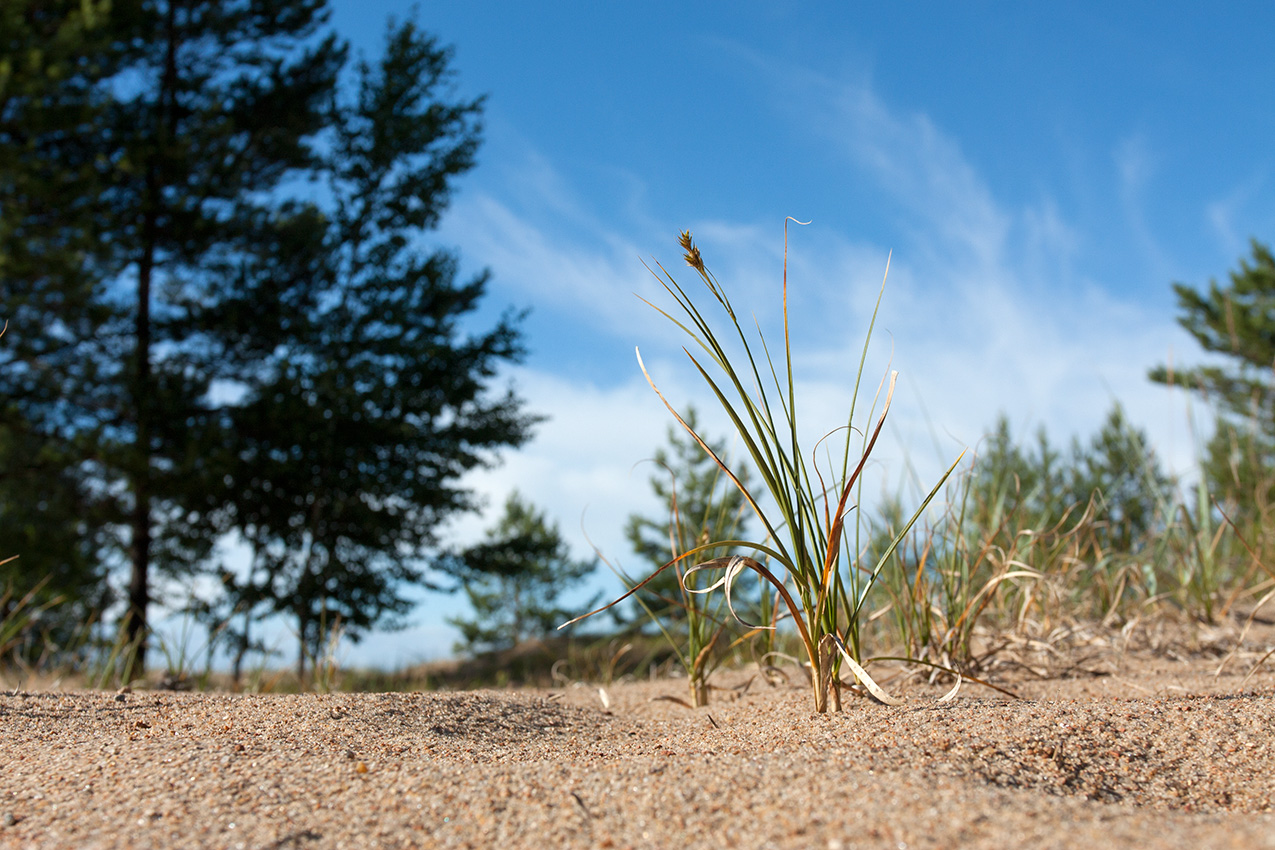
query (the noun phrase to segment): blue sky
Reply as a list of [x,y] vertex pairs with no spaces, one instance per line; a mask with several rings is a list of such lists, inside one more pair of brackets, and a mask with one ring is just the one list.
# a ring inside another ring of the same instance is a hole
[[[664,441],[670,418],[637,371],[635,345],[674,404],[696,403],[716,434],[726,432],[681,354],[679,334],[634,295],[660,299],[642,260],[658,259],[685,282],[676,233],[692,229],[709,266],[765,328],[776,329],[786,215],[813,222],[788,232],[794,350],[813,436],[840,425],[873,300],[893,252],[869,373],[901,372],[888,440],[874,471],[882,491],[901,487],[905,456],[925,479],[978,439],[1002,411],[1024,436],[1044,424],[1056,444],[1093,432],[1117,398],[1173,471],[1189,472],[1193,455],[1185,398],[1145,381],[1147,369],[1162,362],[1197,363],[1201,353],[1176,325],[1172,280],[1202,285],[1234,268],[1251,238],[1275,239],[1275,56],[1266,46],[1275,18],[1270,4],[1084,3],[498,3],[421,3],[420,24],[453,47],[459,95],[487,94],[486,142],[433,243],[455,247],[468,270],[493,270],[486,311],[529,306],[527,361],[506,374],[535,411],[550,415],[533,444],[471,480],[493,506],[486,517],[465,518],[448,531],[456,542],[475,538],[515,487],[555,517],[581,557],[589,553],[581,527],[609,556],[633,568],[620,529],[631,511],[656,512],[640,462]],[[392,666],[447,653],[456,635],[440,621],[460,600],[430,596],[406,633],[375,635],[346,653],[346,663]],[[408,16],[410,5],[390,0],[334,0],[334,25],[370,58],[377,54],[388,15]]]

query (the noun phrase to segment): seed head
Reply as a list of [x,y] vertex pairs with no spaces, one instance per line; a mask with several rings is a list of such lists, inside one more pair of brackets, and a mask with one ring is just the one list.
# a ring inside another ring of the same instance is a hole
[[685,252],[684,256],[687,264],[699,272],[704,274],[704,264],[698,247],[694,245],[691,233],[688,231],[683,231],[680,235],[679,241]]

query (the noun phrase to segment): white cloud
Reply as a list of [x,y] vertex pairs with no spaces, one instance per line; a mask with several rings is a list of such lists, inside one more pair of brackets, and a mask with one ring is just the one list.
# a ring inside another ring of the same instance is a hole
[[[1114,296],[1116,288],[1078,274],[1073,259],[1085,235],[1048,196],[1021,210],[1000,202],[951,138],[923,114],[900,114],[883,103],[865,82],[833,80],[802,69],[767,67],[759,78],[774,82],[777,106],[789,119],[825,136],[849,163],[876,182],[906,213],[903,228],[912,236],[895,255],[878,328],[890,333],[895,363],[913,392],[901,394],[893,414],[903,437],[927,445],[929,429],[919,396],[935,428],[955,436],[951,442],[975,442],[1002,409],[1022,431],[1044,423],[1056,441],[1093,432],[1115,398],[1123,402],[1134,421],[1146,427],[1167,454],[1170,435],[1184,432],[1185,406],[1145,380],[1146,369],[1165,359],[1170,344],[1189,351],[1192,344],[1159,310]],[[845,287],[844,280],[865,275],[862,258],[872,256],[872,246],[835,246],[836,235],[804,260],[814,289],[864,301],[872,287]],[[1142,250],[1163,265],[1163,255],[1141,213],[1144,186],[1154,173],[1155,160],[1145,140],[1132,136],[1117,154],[1126,211],[1143,235]],[[828,365],[857,358],[860,341],[850,339],[807,354]],[[849,302],[840,313],[828,305],[804,318],[827,321],[829,316],[862,316]],[[1178,467],[1190,462],[1190,445],[1179,438],[1169,459]],[[860,260],[851,265],[844,258],[857,254]]]
[[[853,166],[877,180],[904,211],[904,246],[895,253],[861,392],[856,426],[867,428],[872,395],[887,367],[901,371],[899,390],[874,471],[882,487],[897,487],[911,462],[925,486],[966,446],[974,446],[1002,410],[1023,438],[1044,424],[1056,444],[1093,433],[1117,399],[1134,422],[1147,430],[1162,457],[1178,472],[1189,472],[1194,448],[1185,424],[1186,402],[1147,382],[1146,369],[1193,345],[1159,310],[1114,295],[1115,288],[1077,272],[1074,259],[1086,233],[1047,195],[1024,209],[1002,204],[952,140],[924,114],[898,114],[863,84],[844,84],[801,71],[767,68],[762,78],[779,81],[780,113],[803,130],[823,133]],[[501,283],[562,314],[564,336],[577,328],[641,339],[647,365],[672,403],[695,402],[712,434],[726,434],[725,420],[678,348],[686,339],[652,311],[634,311],[632,292],[669,304],[638,258],[656,254],[683,283],[695,282],[675,247],[665,240],[673,227],[627,229],[591,218],[550,163],[540,160],[533,184],[544,188],[543,204],[482,194],[458,204],[447,233],[464,253],[494,267]],[[467,518],[449,529],[455,541],[474,539],[491,522],[508,492],[517,488],[558,522],[579,556],[590,553],[580,524],[608,556],[628,563],[623,524],[632,512],[656,513],[643,467],[633,468],[663,442],[672,419],[634,366],[617,369],[613,381],[581,383],[543,363],[508,373],[531,409],[552,414],[531,444],[469,482],[491,500],[486,516]],[[885,267],[886,248],[815,226],[789,232],[789,305],[806,451],[825,433],[844,424],[863,339]],[[782,222],[733,221],[708,209],[694,229],[709,266],[728,288],[746,323],[756,314],[775,358],[782,356],[780,281],[784,262]],[[1136,137],[1117,153],[1128,215],[1138,221],[1142,187],[1154,162]],[[1159,251],[1146,221],[1144,252]]]
[[[538,427],[536,438],[526,447],[508,455],[500,466],[473,474],[467,483],[490,498],[484,517],[467,517],[448,530],[454,540],[475,538],[498,514],[505,496],[515,488],[556,519],[579,557],[592,553],[585,534],[609,557],[626,561],[627,546],[621,530],[630,512],[658,512],[648,485],[649,468],[641,464],[666,442],[667,429],[676,422],[639,373],[635,360],[632,372],[606,388],[574,381],[549,373],[520,367],[511,376],[532,409],[553,411],[550,419]],[[681,409],[688,398],[702,393],[697,386],[688,386],[688,369],[661,359],[648,359],[647,365],[670,400]],[[712,432],[724,434],[722,415],[699,405]]]
[[1222,250],[1229,256],[1236,257],[1249,254],[1248,241],[1251,234],[1241,231],[1236,219],[1244,219],[1249,217],[1242,214],[1247,212],[1255,197],[1259,197],[1266,183],[1265,174],[1258,172],[1233,187],[1222,196],[1206,205],[1205,217]]
[[1149,142],[1141,135],[1135,134],[1127,137],[1120,142],[1113,154],[1119,180],[1119,195],[1129,230],[1145,264],[1154,270],[1156,276],[1166,280],[1171,278],[1173,266],[1148,221],[1145,208],[1147,203],[1146,194],[1148,185],[1159,170],[1159,161]]
[[617,328],[632,322],[633,292],[652,292],[650,276],[637,261],[643,255],[636,246],[617,236],[600,240],[587,233],[569,243],[556,242],[551,234],[529,217],[518,215],[509,205],[488,195],[480,195],[457,204],[444,234],[462,245],[462,256],[477,258],[492,268],[501,287],[516,292],[538,307],[559,310],[591,322]]

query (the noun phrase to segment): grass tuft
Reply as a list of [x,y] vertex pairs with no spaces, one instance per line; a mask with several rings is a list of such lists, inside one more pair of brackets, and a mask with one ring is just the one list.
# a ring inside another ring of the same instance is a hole
[[[703,571],[721,571],[723,577],[709,589],[722,588],[730,608],[733,583],[747,569],[773,588],[797,629],[811,673],[815,710],[820,713],[840,707],[840,669],[842,662],[879,700],[892,701],[862,667],[860,628],[867,596],[896,546],[925,510],[957,464],[951,466],[875,564],[861,563],[853,546],[856,535],[847,534],[846,519],[857,506],[862,474],[888,415],[897,376],[893,370],[883,377],[872,407],[885,391],[877,422],[856,448],[855,410],[872,330],[885,284],[883,280],[853,382],[854,390],[846,421],[824,435],[809,454],[803,450],[788,317],[787,220],[782,288],[783,354],[777,365],[758,326],[756,343],[751,342],[724,287],[708,269],[689,231],[679,237],[685,260],[707,290],[711,316],[663,266],[651,270],[677,305],[676,312],[650,305],[688,334],[695,346],[683,349],[735,428],[764,489],[755,492],[664,397],[637,352],[642,373],[678,423],[714,461],[742,495],[766,532],[762,540],[713,540],[682,553],[610,605],[631,595],[664,570],[688,563],[684,577]],[[723,547],[757,552],[758,557],[735,556],[697,561],[699,555]],[[750,630],[774,629],[773,625],[753,624]],[[728,354],[728,345],[743,354]]]

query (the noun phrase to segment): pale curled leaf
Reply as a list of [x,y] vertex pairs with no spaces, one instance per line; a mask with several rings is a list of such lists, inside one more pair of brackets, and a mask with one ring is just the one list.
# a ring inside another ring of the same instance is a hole
[[862,666],[858,664],[848,651],[843,641],[835,634],[828,635],[856,677],[878,701],[886,705],[899,706],[904,704],[904,700],[891,696],[879,685],[875,682]]
[[962,684],[963,679],[959,671],[956,676],[956,681],[953,687],[943,696],[936,701],[939,703],[947,703],[952,701],[956,696]]
[[[766,630],[776,630],[775,626],[751,624],[738,615],[733,606],[732,591],[734,581],[750,564],[751,559],[740,556],[734,556],[728,559],[718,558],[696,564],[686,570],[681,578],[683,587],[688,593],[705,594],[723,586],[728,607],[735,620],[747,629]],[[707,569],[722,569],[726,569],[723,577],[709,587],[701,589],[686,588],[685,579],[697,571]]]

